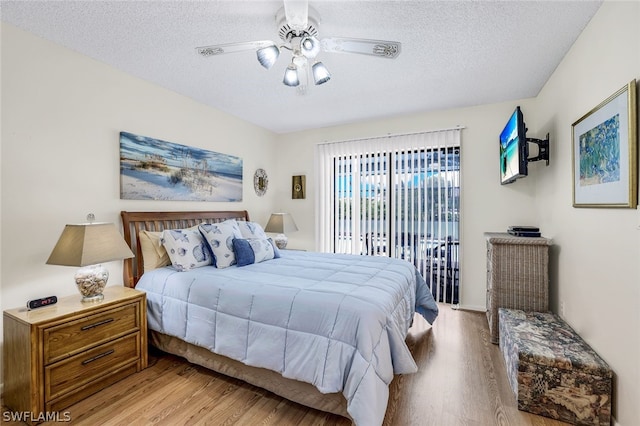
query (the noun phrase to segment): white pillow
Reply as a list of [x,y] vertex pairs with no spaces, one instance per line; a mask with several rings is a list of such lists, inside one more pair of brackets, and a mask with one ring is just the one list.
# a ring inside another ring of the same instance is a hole
[[236,221],[225,221],[225,222],[210,224],[200,224],[199,229],[206,241],[214,257],[214,265],[218,268],[225,268],[235,264],[236,260],[233,248],[233,239],[242,237]]
[[243,239],[252,239],[256,238],[260,239],[264,239],[268,238],[263,229],[261,225],[255,222],[243,221],[236,221],[237,224],[241,233]]
[[207,245],[197,226],[186,229],[163,230],[161,237],[161,241],[167,252],[171,261],[172,266],[179,271],[187,271],[191,269],[212,264],[212,258],[207,247]]

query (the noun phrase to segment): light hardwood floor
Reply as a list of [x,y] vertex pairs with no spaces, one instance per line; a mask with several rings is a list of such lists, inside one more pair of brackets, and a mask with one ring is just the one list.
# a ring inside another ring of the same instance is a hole
[[[497,346],[490,343],[487,321],[484,313],[455,310],[446,305],[440,305],[441,312],[433,327],[417,316],[406,340],[419,368],[419,373],[395,377],[390,387],[391,394],[384,425],[431,425],[436,426],[459,425],[487,426],[494,425],[515,425],[558,426],[564,423],[519,411],[507,380],[504,364]],[[279,425],[351,425],[350,420],[324,413],[290,402],[261,389],[215,373],[174,356],[150,351],[149,367],[70,407],[68,411],[74,425]]]

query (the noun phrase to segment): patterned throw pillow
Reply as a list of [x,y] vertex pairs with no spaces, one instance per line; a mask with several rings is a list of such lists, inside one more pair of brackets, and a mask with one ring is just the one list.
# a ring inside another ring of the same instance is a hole
[[191,269],[212,264],[212,259],[206,244],[197,226],[186,229],[163,230],[161,237],[161,242],[168,254],[172,265],[177,271],[187,271]]
[[258,263],[280,257],[278,250],[273,242],[272,238],[260,238],[242,239],[238,238],[233,240],[233,245],[236,258],[237,266],[244,266],[255,263]]
[[255,222],[241,221],[236,221],[237,224],[242,235],[242,239],[251,239],[256,238],[263,239],[267,239],[267,236],[261,225]]
[[210,224],[203,224],[199,225],[199,229],[209,246],[214,257],[214,265],[218,268],[225,268],[235,264],[236,260],[233,248],[233,238],[241,238],[241,233],[235,221],[225,221],[225,222]]

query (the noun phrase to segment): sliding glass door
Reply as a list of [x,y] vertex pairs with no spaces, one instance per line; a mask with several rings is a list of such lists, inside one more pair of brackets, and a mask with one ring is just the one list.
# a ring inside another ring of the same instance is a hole
[[327,164],[331,169],[326,184],[330,186],[326,192],[333,195],[333,202],[323,203],[329,217],[330,231],[324,235],[332,240],[325,245],[333,252],[379,256],[388,256],[407,260],[415,265],[430,286],[437,300],[450,303],[459,303],[459,293],[460,153],[459,145],[419,148],[396,146],[371,151],[345,150],[335,153]]

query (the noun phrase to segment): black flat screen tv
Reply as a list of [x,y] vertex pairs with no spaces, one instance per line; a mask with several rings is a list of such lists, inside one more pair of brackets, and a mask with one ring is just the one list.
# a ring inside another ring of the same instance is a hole
[[518,105],[501,133],[499,138],[500,148],[500,178],[501,184],[513,183],[516,179],[527,176],[528,172],[527,166],[528,148],[526,134],[526,128],[520,107]]

